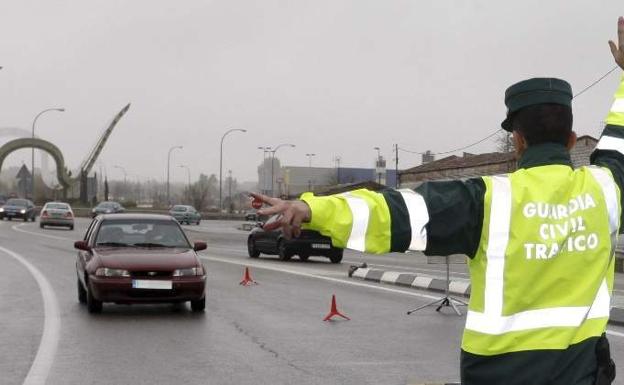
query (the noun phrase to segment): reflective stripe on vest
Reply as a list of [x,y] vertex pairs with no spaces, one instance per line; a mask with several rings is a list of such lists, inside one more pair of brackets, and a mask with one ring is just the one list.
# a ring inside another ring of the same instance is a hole
[[364,199],[347,193],[342,194],[346,199],[352,215],[352,228],[347,243],[347,248],[364,252],[366,249],[366,236],[369,220],[369,207]]
[[[602,281],[591,306],[576,306],[556,307],[528,310],[505,316],[503,314],[505,258],[508,246],[512,211],[512,199],[511,182],[508,176],[493,176],[491,180],[491,207],[489,219],[489,233],[486,254],[487,262],[485,274],[484,299],[483,313],[469,309],[466,322],[466,329],[485,334],[498,335],[515,331],[524,331],[532,329],[554,327],[578,327],[587,319],[609,317],[610,299],[606,278]],[[619,225],[619,205],[617,188],[610,174],[606,170],[592,166],[589,170],[603,192],[609,219],[609,229],[613,246]]]
[[426,225],[429,220],[428,210],[423,197],[418,193],[409,189],[398,189],[405,202],[409,216],[409,218],[411,229],[411,241],[409,246],[409,250],[422,251],[426,249],[427,239]]

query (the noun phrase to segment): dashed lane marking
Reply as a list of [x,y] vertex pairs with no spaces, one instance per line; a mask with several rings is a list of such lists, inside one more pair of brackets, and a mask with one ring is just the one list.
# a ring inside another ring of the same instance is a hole
[[46,383],[47,377],[52,366],[58,345],[61,324],[59,307],[56,295],[50,283],[40,271],[20,254],[0,246],[0,251],[10,256],[22,264],[27,269],[37,282],[42,296],[44,308],[44,321],[43,332],[38,350],[25,379],[22,385],[42,385]]

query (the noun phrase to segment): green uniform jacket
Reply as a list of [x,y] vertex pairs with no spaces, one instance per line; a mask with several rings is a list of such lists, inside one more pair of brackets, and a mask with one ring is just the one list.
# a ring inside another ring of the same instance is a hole
[[[311,222],[305,226],[332,238],[333,245],[372,253],[403,252],[410,250],[421,250],[427,255],[464,254],[472,258],[478,250],[484,219],[484,198],[486,187],[482,178],[464,180],[427,182],[415,189],[416,195],[404,190],[386,190],[376,194],[366,190],[357,190],[342,196],[315,197],[308,193],[301,197],[310,207],[312,212]],[[597,365],[595,350],[597,338],[591,338],[562,350],[531,350],[488,356],[472,354],[465,351],[461,351],[461,376],[463,385],[506,384],[593,384]],[[624,187],[624,81],[623,77],[601,139],[591,157],[591,163],[609,169],[620,192]],[[547,143],[529,147],[518,162],[519,170],[548,165],[564,165],[573,168],[568,151],[562,144]],[[364,229],[349,213],[363,209],[368,212]],[[422,212],[420,220],[414,218],[420,207]]]

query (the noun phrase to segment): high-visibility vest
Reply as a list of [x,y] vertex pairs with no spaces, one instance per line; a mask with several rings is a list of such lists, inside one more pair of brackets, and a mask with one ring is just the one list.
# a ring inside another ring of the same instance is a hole
[[517,171],[507,175],[483,177],[486,186],[482,235],[476,255],[469,262],[472,283],[470,300],[461,349],[478,355],[493,355],[519,351],[550,349],[565,349],[571,345],[602,334],[606,329],[609,313],[614,271],[614,253],[620,221],[620,192],[608,169],[594,166],[576,169],[563,165],[545,165]]

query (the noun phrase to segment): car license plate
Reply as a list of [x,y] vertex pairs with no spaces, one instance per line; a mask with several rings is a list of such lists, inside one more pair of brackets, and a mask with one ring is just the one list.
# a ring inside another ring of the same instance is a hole
[[132,287],[136,289],[150,289],[171,290],[172,288],[172,281],[156,280],[132,280]]
[[312,248],[317,249],[329,249],[332,247],[328,244],[314,243],[312,244]]

